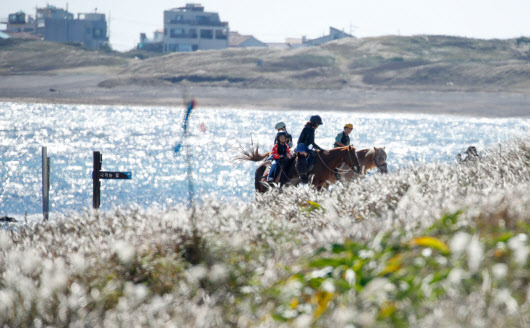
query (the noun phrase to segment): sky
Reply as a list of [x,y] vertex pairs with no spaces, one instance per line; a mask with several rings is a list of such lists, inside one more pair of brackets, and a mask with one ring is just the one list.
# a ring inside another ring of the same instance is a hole
[[[6,21],[8,14],[22,10],[34,16],[36,6],[53,5],[57,7],[66,8],[74,14],[98,11],[110,17],[110,43],[114,49],[124,51],[135,47],[139,40],[139,34],[143,32],[152,38],[152,31],[163,28],[163,10],[184,6],[187,2],[200,3],[205,6],[205,10],[219,13],[221,20],[229,22],[230,31],[253,35],[263,42],[282,42],[288,37],[301,37],[316,38],[328,33],[329,25],[351,33],[358,37],[393,35],[439,34],[479,38],[512,38],[522,36],[530,36],[530,0],[353,0],[329,0],[325,1],[305,0],[205,0],[186,1],[166,0],[90,0],[0,0],[0,21]],[[0,25],[1,30],[6,25]]]

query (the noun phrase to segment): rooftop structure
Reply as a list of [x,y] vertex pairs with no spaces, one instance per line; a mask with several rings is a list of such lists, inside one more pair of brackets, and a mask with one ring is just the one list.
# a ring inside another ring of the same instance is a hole
[[162,52],[163,50],[163,43],[164,37],[163,30],[157,30],[153,32],[153,38],[149,39],[145,33],[140,33],[140,41],[137,46],[137,49],[142,50],[157,52]]
[[323,36],[319,38],[304,41],[303,44],[305,46],[314,46],[323,44],[332,41],[345,38],[351,38],[355,37],[351,35],[335,28],[334,27],[330,27],[330,31],[328,35]]
[[232,47],[267,47],[267,44],[255,38],[254,36],[250,35],[242,35],[237,32],[234,31],[229,33],[229,46]]
[[31,33],[36,31],[36,23],[32,16],[27,15],[22,11],[17,12],[8,15],[8,21],[4,24],[6,24],[6,32],[26,32]]

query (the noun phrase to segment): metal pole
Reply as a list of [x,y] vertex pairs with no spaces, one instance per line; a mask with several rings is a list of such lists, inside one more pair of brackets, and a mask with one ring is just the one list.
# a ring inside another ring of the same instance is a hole
[[45,221],[49,219],[49,200],[50,178],[50,159],[47,155],[47,147],[42,147],[42,179],[43,209],[43,216]]
[[193,202],[194,194],[194,186],[192,172],[192,167],[190,149],[189,145],[187,141],[187,133],[186,131],[185,141],[186,155],[187,169],[188,191],[188,200],[190,208],[192,209],[193,214],[195,210]]
[[101,185],[99,177],[102,165],[102,156],[100,152],[94,150],[93,155],[93,176],[92,174],[93,182],[93,208],[95,209],[99,209],[100,205],[100,187]]

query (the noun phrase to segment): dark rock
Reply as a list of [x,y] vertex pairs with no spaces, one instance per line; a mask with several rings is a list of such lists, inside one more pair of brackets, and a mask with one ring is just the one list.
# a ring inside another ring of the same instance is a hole
[[0,217],[0,222],[17,222],[17,220],[13,218],[6,216],[2,216],[4,217]]

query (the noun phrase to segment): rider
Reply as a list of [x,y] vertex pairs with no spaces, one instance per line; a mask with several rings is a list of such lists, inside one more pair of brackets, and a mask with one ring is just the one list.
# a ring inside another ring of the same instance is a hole
[[[287,132],[286,128],[286,124],[282,121],[283,122],[278,122],[275,126],[275,128],[278,132],[283,131],[285,132],[286,136],[286,144],[290,147],[292,147],[292,136]],[[278,135],[277,135],[275,141],[276,144],[277,140]]]
[[307,162],[305,159],[310,155],[310,151],[309,146],[312,146],[313,149],[322,150],[327,156],[328,151],[323,149],[316,144],[314,140],[315,134],[315,130],[318,126],[323,124],[321,117],[318,115],[313,115],[310,119],[306,124],[301,132],[295,152],[299,154],[299,159],[297,162],[297,169],[300,175],[300,179],[301,183],[306,184],[308,183],[307,168]]
[[335,148],[349,146],[350,144],[350,139],[349,134],[351,133],[353,129],[353,124],[349,123],[344,125],[344,130],[337,135],[335,140],[334,147]]
[[[344,125],[344,130],[337,135],[333,146],[335,148],[349,146],[350,144],[350,139],[349,135],[352,131],[353,130],[353,126],[350,122]],[[340,181],[340,175],[337,169],[337,168],[333,170],[333,171],[338,181],[339,179]]]
[[286,141],[288,133],[284,131],[280,131],[277,135],[275,140],[276,140],[275,144],[272,150],[272,155],[274,159],[269,172],[267,180],[269,182],[273,182],[277,174],[277,170],[278,164],[282,168],[284,168],[286,163],[287,158],[291,158],[290,149]]
[[[282,121],[280,122],[279,122],[275,125],[275,129],[279,132],[277,133],[281,132],[281,131],[285,132],[286,138],[285,144],[286,143],[291,149],[292,147],[292,136],[287,132],[286,128],[286,124]],[[267,160],[269,161],[272,161],[273,159],[272,152]],[[275,138],[274,143],[275,145],[278,141],[278,134],[277,134]]]

